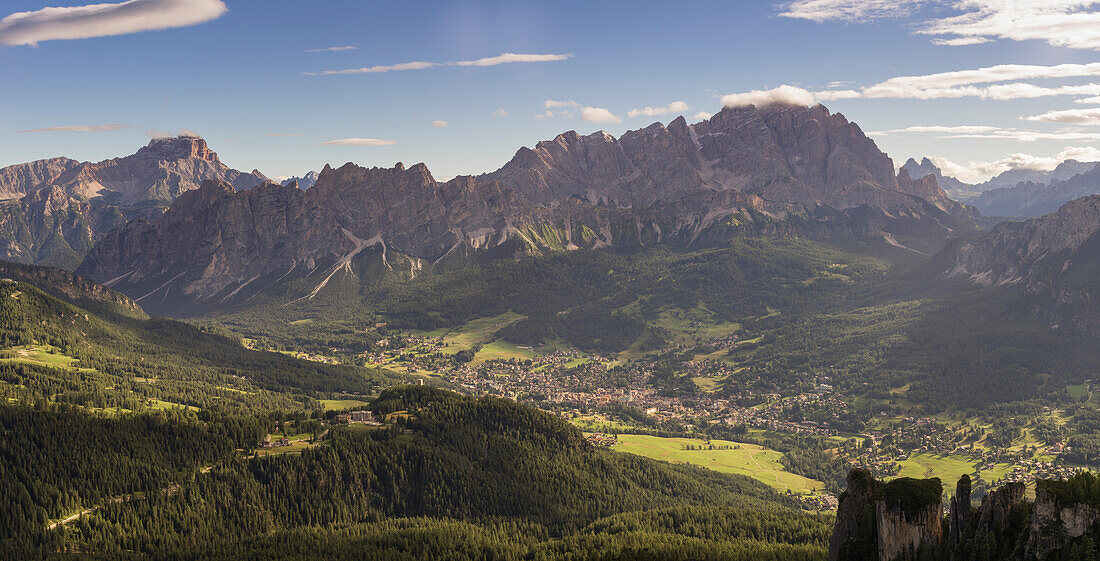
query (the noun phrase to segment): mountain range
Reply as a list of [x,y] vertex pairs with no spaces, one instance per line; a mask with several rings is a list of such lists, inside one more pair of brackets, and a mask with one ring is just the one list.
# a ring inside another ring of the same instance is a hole
[[94,244],[108,231],[138,217],[153,218],[182,193],[196,189],[204,180],[217,179],[240,189],[247,189],[268,182],[268,178],[258,171],[246,173],[227,167],[200,137],[155,138],[133,155],[94,163],[62,158],[54,158],[0,168],[0,259],[75,268]]
[[1082,162],[1070,159],[1062,162],[1052,170],[1014,169],[1006,171],[983,183],[971,185],[949,176],[944,176],[940,168],[927,158],[923,158],[920,163],[911,157],[902,167],[915,177],[934,176],[941,187],[953,198],[971,205],[984,215],[990,217],[1037,217],[1054,211],[1063,204],[1079,197],[1100,193],[1100,174],[1089,174],[1098,166],[1097,162]]
[[350,163],[335,169],[326,165],[308,191],[270,183],[240,192],[224,181],[208,181],[197,190],[182,194],[162,216],[136,219],[108,234],[88,254],[77,271],[133,296],[156,314],[236,303],[279,283],[308,279],[303,298],[315,297],[338,273],[353,273],[362,259],[373,254],[384,268],[411,278],[474,256],[669,244],[685,247],[710,243],[735,235],[876,237],[900,246],[938,247],[947,234],[970,230],[969,211],[948,198],[932,177],[911,178],[906,170],[895,176],[891,160],[854,123],[821,107],[775,106],[729,108],[693,126],[681,118],[614,137],[602,131],[584,136],[571,131],[519,151],[501,170],[437,182],[424,164],[367,169]]
[[1100,193],[1100,165],[1093,163],[1085,163],[1066,161],[1058,167],[1064,171],[1058,174],[1052,174],[1046,183],[1031,181],[1023,181],[1011,187],[997,188],[984,192],[971,202],[984,213],[991,216],[1037,217],[1056,211],[1061,205],[1078,198]]

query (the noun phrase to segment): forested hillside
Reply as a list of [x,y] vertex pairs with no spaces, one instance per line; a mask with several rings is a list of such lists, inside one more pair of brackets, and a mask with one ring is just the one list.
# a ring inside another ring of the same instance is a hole
[[[553,416],[507,400],[465,397],[423,386],[405,386],[384,391],[371,406],[376,413],[399,412],[386,427],[335,427],[321,444],[301,453],[259,457],[233,452],[233,447],[248,447],[271,426],[271,418],[220,417],[182,412],[99,417],[64,409],[39,410],[11,407],[0,409],[0,431],[19,435],[2,450],[13,472],[5,474],[4,544],[8,552],[98,552],[126,556],[314,559],[379,557],[413,558],[598,558],[630,551],[647,558],[820,559],[829,519],[799,512],[790,501],[752,480],[593,448],[575,427]],[[97,505],[96,514],[50,530],[46,524],[72,509]]]
[[[133,410],[170,406],[186,406],[221,411],[306,407],[310,400],[344,392],[369,393],[398,378],[380,369],[364,369],[302,361],[278,354],[248,350],[236,339],[168,319],[146,319],[140,309],[129,300],[72,275],[58,271],[59,277],[40,276],[34,285],[7,279],[0,283],[0,364],[0,396],[26,403],[62,402],[95,408],[118,408]],[[80,282],[96,288],[87,290]]]

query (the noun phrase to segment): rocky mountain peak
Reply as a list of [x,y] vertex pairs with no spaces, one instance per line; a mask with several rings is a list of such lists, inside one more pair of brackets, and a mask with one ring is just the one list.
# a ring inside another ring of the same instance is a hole
[[293,177],[285,179],[280,182],[283,186],[292,184],[296,185],[299,189],[306,190],[312,187],[316,182],[319,174],[315,171],[310,171],[300,177]]
[[538,205],[555,205],[576,196],[594,203],[611,200],[624,207],[647,206],[659,201],[674,201],[695,193],[710,191],[737,191],[777,202],[845,209],[867,204],[898,210],[920,205],[909,196],[929,198],[942,209],[957,208],[935,184],[908,183],[909,190],[900,188],[892,162],[858,126],[839,113],[831,113],[823,106],[808,107],[788,104],[772,104],[765,106],[726,107],[708,120],[690,126],[682,116],[665,125],[659,122],[628,132],[617,138],[601,130],[583,137],[575,131],[564,132],[551,140],[538,142],[532,149],[522,148],[501,169],[480,177],[505,184]]
[[136,157],[162,161],[182,160],[192,158],[213,163],[221,163],[216,153],[211,150],[203,138],[195,136],[179,136],[175,137],[154,138],[144,147],[138,150]]

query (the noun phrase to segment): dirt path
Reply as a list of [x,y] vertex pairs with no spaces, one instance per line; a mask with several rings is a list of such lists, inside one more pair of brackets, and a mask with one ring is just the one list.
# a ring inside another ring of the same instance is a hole
[[756,458],[757,453],[761,453],[763,451],[757,450],[758,451],[749,452],[749,456],[758,469],[763,473],[769,473],[774,477],[777,484],[789,490],[790,486],[785,484],[781,482],[778,475],[775,471],[776,470],[766,469],[760,464]]
[[52,530],[59,526],[63,526],[75,521],[81,517],[94,512],[100,508],[99,506],[95,506],[61,520],[52,523],[47,526],[47,530]]
[[[76,521],[82,517],[93,513],[100,509],[103,505],[96,505],[69,516],[65,518],[51,523],[47,526],[47,530],[52,530],[60,526],[64,526]],[[116,503],[132,500],[135,495],[127,495],[125,496],[117,497],[107,500],[105,504]],[[178,492],[180,486],[172,485],[160,490],[172,494]],[[210,472],[214,466],[210,465],[204,467],[199,470],[199,474],[205,474]],[[140,495],[144,497],[144,492]]]

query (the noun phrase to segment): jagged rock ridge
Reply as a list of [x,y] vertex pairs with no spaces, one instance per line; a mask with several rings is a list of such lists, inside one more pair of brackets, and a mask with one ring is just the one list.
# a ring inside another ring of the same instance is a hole
[[575,195],[593,203],[632,207],[649,205],[699,191],[734,190],[772,200],[811,206],[822,204],[838,210],[869,204],[898,210],[917,208],[924,199],[945,208],[957,206],[938,188],[917,193],[907,191],[894,174],[892,162],[857,125],[819,105],[811,108],[777,104],[761,108],[753,106],[725,109],[708,120],[689,126],[681,116],[667,126],[657,123],[643,129],[627,132],[618,139],[602,131],[583,137],[571,131],[531,148],[521,148],[507,165],[481,178],[502,182],[537,204],[549,205]]
[[151,218],[182,193],[196,189],[206,179],[216,179],[228,182],[238,189],[247,189],[268,181],[260,172],[243,173],[225,166],[202,138],[185,136],[152,140],[133,155],[91,163],[62,158],[54,158],[0,168],[0,199],[8,199],[0,204],[0,259],[56,266],[72,269],[79,265],[85,254],[104,233],[137,217]]
[[917,178],[930,175],[935,177],[940,187],[952,198],[956,200],[966,201],[980,193],[976,186],[964,183],[956,178],[943,175],[942,170],[926,156],[919,163],[913,158],[909,158],[903,165],[901,169],[907,171],[912,177]]
[[682,119],[626,133],[618,140],[603,132],[584,137],[571,132],[517,153],[511,162],[494,173],[437,182],[423,164],[390,168],[325,167],[310,190],[270,184],[237,193],[228,185],[213,182],[182,196],[156,221],[137,220],[107,236],[86,258],[79,271],[134,296],[150,311],[159,311],[152,302],[233,302],[283,280],[315,275],[311,298],[339,272],[352,272],[357,261],[373,254],[389,270],[403,269],[410,276],[475,252],[554,251],[663,243],[697,244],[731,235],[894,236],[925,236],[936,240],[966,225],[963,209],[948,199],[932,178],[910,179],[906,173],[894,177],[892,164],[855,125],[823,108],[785,107],[727,109],[705,122],[690,126]]

